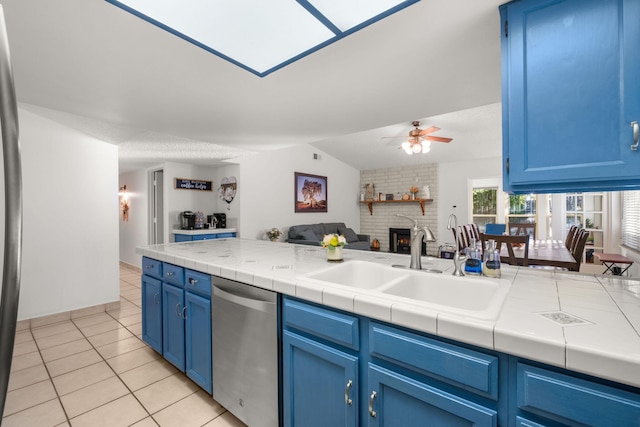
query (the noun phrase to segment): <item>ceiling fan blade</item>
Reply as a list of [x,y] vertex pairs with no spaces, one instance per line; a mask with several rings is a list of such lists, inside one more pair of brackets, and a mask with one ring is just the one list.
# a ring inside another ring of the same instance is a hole
[[424,136],[424,140],[425,139],[433,141],[448,143],[453,140],[452,139],[452,138],[441,137],[435,136]]
[[440,130],[440,128],[433,126],[432,126],[428,128],[421,131],[420,131],[419,135],[422,136],[435,132]]

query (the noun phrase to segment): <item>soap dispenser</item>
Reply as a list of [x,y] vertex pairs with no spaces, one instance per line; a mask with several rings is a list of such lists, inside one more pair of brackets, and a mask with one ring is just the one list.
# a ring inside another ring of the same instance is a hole
[[473,275],[480,275],[482,272],[482,264],[483,262],[482,257],[482,253],[481,249],[477,247],[475,239],[472,239],[471,245],[467,249],[467,259],[465,263],[465,273]]
[[496,249],[496,245],[494,240],[489,240],[485,249],[483,274],[488,277],[495,277],[499,278],[501,276],[500,257],[500,251]]

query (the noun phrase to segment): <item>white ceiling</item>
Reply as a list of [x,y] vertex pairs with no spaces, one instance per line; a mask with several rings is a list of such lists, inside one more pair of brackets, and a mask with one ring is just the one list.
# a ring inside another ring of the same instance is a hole
[[[447,161],[500,155],[500,42],[498,6],[504,0],[423,0],[262,78],[257,76],[144,21],[103,0],[0,0],[5,11],[18,99],[23,107],[120,146],[121,172],[165,161],[186,161],[209,165],[244,154],[308,143],[360,169],[390,167],[419,162]],[[425,128],[432,125],[442,128],[435,135],[455,138],[450,144],[433,143],[431,152],[418,158],[401,153],[394,140],[381,138],[407,134],[413,120],[420,120]]]

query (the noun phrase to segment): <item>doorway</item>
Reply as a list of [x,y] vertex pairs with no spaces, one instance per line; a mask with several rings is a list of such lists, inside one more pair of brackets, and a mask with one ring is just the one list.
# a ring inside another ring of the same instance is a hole
[[158,169],[150,172],[150,215],[149,226],[150,224],[149,244],[164,244],[164,186],[163,169]]

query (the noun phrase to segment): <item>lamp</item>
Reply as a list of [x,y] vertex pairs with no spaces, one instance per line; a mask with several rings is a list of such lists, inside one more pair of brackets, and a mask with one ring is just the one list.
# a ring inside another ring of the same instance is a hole
[[418,136],[411,136],[407,141],[403,142],[401,146],[406,153],[410,155],[422,153],[424,154],[429,153],[431,142]]
[[123,186],[119,188],[119,192],[118,194],[120,198],[120,206],[122,213],[123,217],[123,221],[128,221],[129,204],[128,199],[127,189],[126,185],[123,185]]

